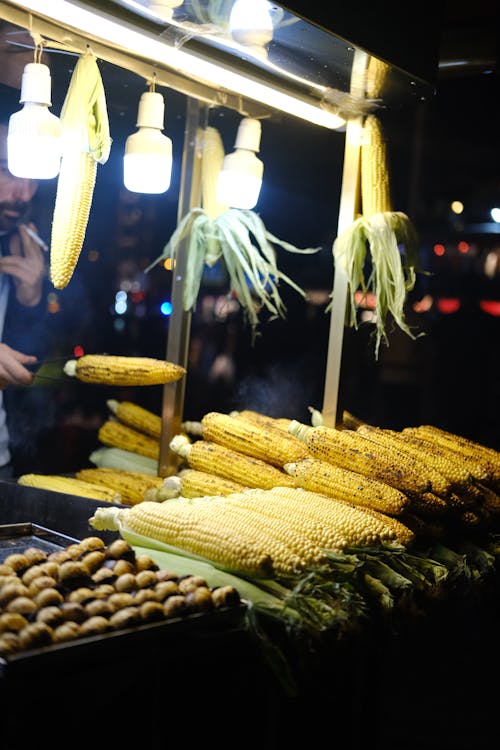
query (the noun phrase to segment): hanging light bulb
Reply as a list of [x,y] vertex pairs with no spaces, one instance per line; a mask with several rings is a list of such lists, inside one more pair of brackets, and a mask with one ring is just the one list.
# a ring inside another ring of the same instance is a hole
[[272,8],[271,4],[266,0],[236,0],[231,10],[229,21],[229,30],[234,40],[248,48],[255,54],[259,56],[267,56],[266,46],[273,38],[273,25],[270,12]]
[[252,209],[257,203],[261,187],[264,167],[262,162],[256,155],[260,148],[261,130],[261,124],[259,120],[251,118],[245,118],[240,122],[235,143],[235,151],[225,156],[218,179],[217,194],[217,202],[230,207],[244,209]]
[[141,193],[153,193],[157,194],[166,192],[170,186],[172,166],[172,140],[162,133],[164,125],[164,99],[160,93],[151,90],[142,94],[139,104],[137,122],[138,131],[127,138],[124,157],[124,186],[131,191]]
[[8,130],[8,170],[17,177],[36,179],[49,179],[57,176],[59,172],[62,147],[62,130],[59,118],[49,111],[51,104],[51,78],[48,66],[37,61],[25,66],[22,78],[20,102],[24,107],[10,116]]

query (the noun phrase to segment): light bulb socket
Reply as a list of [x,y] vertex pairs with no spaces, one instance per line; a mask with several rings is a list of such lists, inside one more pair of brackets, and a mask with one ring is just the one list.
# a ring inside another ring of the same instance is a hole
[[261,131],[261,124],[259,120],[252,118],[244,118],[239,125],[235,142],[235,148],[249,150],[257,153],[260,149]]
[[164,99],[161,93],[157,92],[144,92],[141,96],[138,109],[137,123],[137,127],[148,127],[163,130],[164,126],[164,109],[165,111]]
[[47,65],[40,63],[28,63],[24,69],[22,77],[20,103],[31,102],[51,106],[51,81],[50,70]]

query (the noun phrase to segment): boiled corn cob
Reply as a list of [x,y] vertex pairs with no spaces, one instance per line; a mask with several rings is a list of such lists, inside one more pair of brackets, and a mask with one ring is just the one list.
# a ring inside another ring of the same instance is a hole
[[66,477],[58,475],[48,475],[32,473],[20,475],[17,481],[20,485],[32,487],[94,499],[102,502],[117,503],[121,502],[121,494],[115,490],[90,482],[73,477]]
[[160,416],[139,405],[129,401],[119,401],[111,399],[107,401],[107,406],[114,416],[122,423],[159,440],[161,436],[162,421]]
[[64,289],[71,279],[80,256],[83,245],[90,213],[97,172],[97,163],[88,152],[77,150],[63,153],[58,179],[51,236],[50,255],[50,279],[56,289]]
[[180,549],[192,556],[207,560],[217,566],[251,577],[269,577],[273,572],[272,558],[262,541],[260,533],[238,518],[234,518],[219,505],[215,506],[207,512],[208,504],[204,507],[205,512],[200,512],[200,508],[187,501],[170,500],[164,503],[144,502],[126,509],[115,508],[119,513],[106,513],[107,508],[98,508],[89,521],[90,526],[98,530],[118,530],[125,539],[132,538],[137,534]]
[[95,383],[122,386],[142,386],[163,384],[179,380],[186,374],[186,370],[181,366],[167,361],[146,357],[133,357],[89,354],[66,362],[64,366],[64,372],[69,376],[74,377],[86,383]]
[[414,494],[430,491],[431,483],[424,471],[415,469],[414,462],[398,451],[379,446],[373,441],[367,439],[356,431],[336,429],[324,426],[308,427],[292,421],[289,431],[292,435],[302,436],[310,456],[323,460],[384,482],[402,491]]
[[296,486],[295,480],[277,467],[261,459],[237,451],[216,442],[206,439],[198,440],[192,443],[184,435],[175,435],[170,443],[170,449],[185,460],[190,468],[209,473],[240,483],[246,487],[268,489],[277,485],[290,486]]
[[159,489],[163,483],[163,478],[159,477],[155,477],[138,472],[118,469],[100,467],[98,468],[90,468],[79,470],[76,474],[76,478],[98,485],[111,488],[121,495],[121,502],[125,504],[132,505],[143,501],[145,493],[147,489]]
[[64,145],[57,185],[52,226],[50,256],[50,278],[56,289],[65,288],[71,279],[82,249],[91,207],[97,172],[97,163],[105,163],[109,157],[111,142],[104,89],[96,59],[89,49],[86,54],[80,56],[75,66],[61,111],[61,121]]
[[89,454],[89,461],[97,467],[105,467],[119,469],[123,469],[129,471],[136,471],[153,476],[158,476],[158,461],[133,451],[107,446],[102,446]]
[[361,149],[361,179],[362,211],[364,218],[369,218],[377,213],[390,212],[392,208],[389,179],[386,142],[384,137],[379,119],[373,115],[369,115],[365,120],[363,128],[363,141]]
[[385,483],[350,470],[319,459],[310,457],[298,462],[285,464],[284,470],[296,479],[297,485],[305,489],[318,492],[341,500],[345,500],[355,505],[371,508],[390,515],[399,515],[410,503],[409,497],[399,490]]
[[159,461],[160,446],[159,441],[113,419],[109,419],[99,428],[98,435],[99,440],[104,444],[111,447],[115,447],[133,452],[150,458]]
[[307,448],[300,440],[282,429],[266,424],[259,424],[254,421],[240,417],[234,417],[218,412],[209,412],[203,416],[201,422],[203,438],[244,454],[254,457],[280,468],[286,463],[300,460],[308,455]]

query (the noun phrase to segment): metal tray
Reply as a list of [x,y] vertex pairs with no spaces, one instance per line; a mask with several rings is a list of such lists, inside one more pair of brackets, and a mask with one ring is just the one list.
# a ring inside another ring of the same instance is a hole
[[[34,649],[29,649],[4,657],[0,657],[0,679],[31,674],[36,670],[51,670],[60,667],[67,668],[69,664],[77,665],[90,660],[114,660],[130,655],[132,648],[137,654],[137,649],[147,651],[150,655],[186,638],[204,641],[209,635],[220,634],[242,626],[247,605],[243,600],[238,606],[223,608],[206,612],[198,612],[167,620],[130,627],[97,636],[89,636],[65,643],[54,644]],[[64,548],[78,540],[30,522],[0,525],[0,563],[10,554],[21,552],[29,546],[35,546],[50,553]]]
[[0,563],[3,562],[8,555],[16,553],[22,553],[24,549],[33,546],[38,548],[48,553],[59,550],[79,540],[65,535],[31,522],[23,523],[4,524],[0,525]]

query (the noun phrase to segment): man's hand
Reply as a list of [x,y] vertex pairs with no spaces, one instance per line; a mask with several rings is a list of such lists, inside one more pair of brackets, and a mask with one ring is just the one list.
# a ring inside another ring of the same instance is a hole
[[24,365],[36,363],[37,359],[36,356],[25,354],[13,349],[4,343],[0,343],[0,389],[3,389],[9,385],[29,385],[32,383],[34,376]]
[[[35,306],[40,302],[42,291],[42,284],[45,271],[45,264],[44,251],[27,233],[25,226],[21,224],[19,228],[19,233],[14,235],[11,239],[10,246],[11,255],[0,257],[0,273],[10,274],[14,279],[17,299],[19,303],[29,307]],[[30,229],[36,232],[34,224],[29,224]]]

